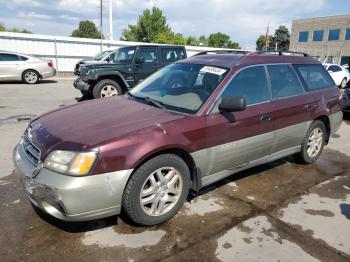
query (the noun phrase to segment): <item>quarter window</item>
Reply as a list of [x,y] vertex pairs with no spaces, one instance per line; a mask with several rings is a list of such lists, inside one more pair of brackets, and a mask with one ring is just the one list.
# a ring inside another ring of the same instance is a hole
[[314,90],[328,88],[334,86],[333,82],[331,78],[322,65],[297,65],[296,67],[301,76],[305,82],[309,90]]
[[139,54],[138,53],[138,58],[144,57],[143,58],[145,59],[145,63],[157,63],[157,58],[156,53],[157,49],[155,48],[141,48]]
[[270,96],[269,91],[265,69],[263,66],[258,66],[245,69],[239,73],[237,75],[228,85],[222,95],[222,97],[229,96],[241,96],[245,97],[248,105],[265,102],[270,100]]
[[317,30],[319,31],[314,31],[313,34],[313,41],[323,41],[323,37],[324,31],[322,30]]
[[304,93],[304,90],[296,74],[290,65],[271,65],[267,66],[270,79],[271,83],[272,97],[274,99],[279,99],[299,95]]
[[307,42],[308,40],[308,31],[303,31],[305,32],[299,32],[299,42]]
[[329,41],[334,41],[339,40],[340,34],[340,29],[333,29],[329,30],[328,42]]

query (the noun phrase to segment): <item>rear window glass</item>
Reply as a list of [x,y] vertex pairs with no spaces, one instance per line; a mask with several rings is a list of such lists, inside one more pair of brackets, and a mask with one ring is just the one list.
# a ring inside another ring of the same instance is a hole
[[183,49],[177,48],[165,48],[161,49],[161,58],[163,62],[166,62],[171,63],[185,58],[185,53]]
[[322,65],[297,65],[296,67],[306,84],[308,89],[313,90],[322,89],[331,87],[335,86],[331,78],[323,67]]

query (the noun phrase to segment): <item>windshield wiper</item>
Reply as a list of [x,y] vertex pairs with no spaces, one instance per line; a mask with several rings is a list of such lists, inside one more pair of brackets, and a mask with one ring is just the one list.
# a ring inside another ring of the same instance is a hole
[[149,97],[142,97],[136,96],[130,93],[130,92],[126,93],[131,97],[135,99],[142,100],[149,104],[150,104],[159,108],[166,109],[164,105],[162,103],[155,100]]

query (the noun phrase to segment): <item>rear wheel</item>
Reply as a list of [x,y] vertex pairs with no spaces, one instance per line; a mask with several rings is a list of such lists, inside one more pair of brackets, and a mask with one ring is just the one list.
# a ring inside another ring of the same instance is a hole
[[322,152],[323,149],[325,144],[326,136],[327,133],[325,125],[322,121],[316,120],[311,125],[303,141],[301,151],[297,156],[297,158],[300,162],[310,164],[316,161]]
[[96,98],[102,98],[114,96],[118,95],[122,95],[122,89],[118,83],[114,81],[109,79],[105,79],[98,82],[95,86],[93,90],[93,97]]
[[180,209],[185,201],[189,191],[190,185],[190,173],[187,165],[181,157],[171,154],[164,154],[151,159],[138,168],[132,176],[129,181],[124,192],[122,204],[123,210],[130,219],[135,223],[139,225],[149,226],[162,223],[173,217]]
[[341,88],[345,88],[347,84],[347,80],[348,79],[344,78],[341,83],[340,86]]
[[23,82],[27,84],[35,84],[39,82],[40,81],[40,77],[38,73],[34,70],[27,70],[23,73],[22,78]]

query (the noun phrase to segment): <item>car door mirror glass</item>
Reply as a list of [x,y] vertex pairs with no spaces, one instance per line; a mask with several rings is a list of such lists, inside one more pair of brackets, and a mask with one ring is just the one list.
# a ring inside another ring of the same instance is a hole
[[219,105],[219,110],[222,112],[236,112],[245,110],[247,105],[245,97],[239,96],[225,96],[227,97],[223,97],[220,104]]

